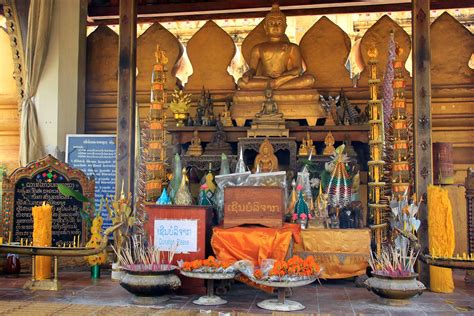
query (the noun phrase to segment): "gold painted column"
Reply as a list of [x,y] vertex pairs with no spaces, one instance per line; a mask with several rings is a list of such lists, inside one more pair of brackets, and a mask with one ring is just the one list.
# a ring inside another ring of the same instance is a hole
[[134,179],[135,165],[134,161],[135,139],[135,122],[137,114],[135,108],[136,78],[136,31],[137,27],[136,22],[137,16],[136,12],[137,0],[120,0],[119,41],[119,58],[118,81],[118,101],[117,124],[117,151],[116,182],[116,194],[123,192],[132,192],[134,187]]
[[369,209],[374,219],[372,227],[374,233],[377,255],[381,255],[381,247],[383,239],[383,231],[386,226],[382,221],[383,210],[387,207],[382,201],[385,182],[382,182],[383,167],[385,163],[383,159],[384,129],[382,100],[379,97],[379,91],[380,79],[377,79],[377,74],[378,52],[375,47],[371,47],[367,53],[369,58],[368,62],[370,71],[368,81],[370,92],[370,99],[368,103],[369,109],[369,120],[370,130],[369,139],[370,155],[371,159],[368,163],[369,171]]
[[[429,245],[428,236],[428,220],[429,212],[426,202],[427,186],[433,183],[432,169],[431,108],[431,83],[430,68],[431,64],[430,45],[430,0],[413,0],[412,5],[412,39],[413,51],[412,55],[413,65],[413,92],[414,114],[414,140],[415,170],[415,192],[424,199],[420,205],[419,210],[419,217],[421,224],[418,234],[422,252],[428,252]],[[429,270],[427,265],[420,263],[420,280],[424,283],[426,287],[429,287]]]

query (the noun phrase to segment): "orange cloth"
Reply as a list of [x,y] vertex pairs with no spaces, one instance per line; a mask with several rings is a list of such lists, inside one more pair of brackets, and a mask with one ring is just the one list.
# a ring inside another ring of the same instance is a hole
[[235,227],[227,229],[220,227],[214,227],[211,242],[212,247],[216,256],[220,260],[224,260],[235,261],[245,259],[252,261],[257,266],[261,260],[269,258],[281,260],[284,260],[286,256],[293,238],[296,243],[300,243],[300,225],[292,224],[285,224],[281,229],[274,228],[258,227],[254,226],[250,227]]
[[329,279],[347,278],[365,274],[368,263],[367,261],[370,254],[371,233],[369,229],[322,229],[310,228],[301,232],[302,244],[296,245],[294,253],[301,256],[312,255],[315,259],[323,268],[322,278]]

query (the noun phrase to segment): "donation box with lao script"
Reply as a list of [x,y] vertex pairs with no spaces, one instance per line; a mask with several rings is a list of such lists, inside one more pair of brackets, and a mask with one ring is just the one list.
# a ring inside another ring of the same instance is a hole
[[285,208],[285,203],[284,188],[276,186],[233,186],[224,188],[224,228],[228,228],[248,224],[262,225],[267,227],[278,228],[282,227]]

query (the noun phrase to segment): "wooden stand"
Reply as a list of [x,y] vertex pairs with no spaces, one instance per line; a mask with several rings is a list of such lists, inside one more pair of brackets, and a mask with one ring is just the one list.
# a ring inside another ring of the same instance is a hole
[[23,287],[24,289],[33,290],[49,290],[56,291],[61,288],[60,284],[58,280],[58,261],[57,256],[54,256],[54,275],[53,279],[41,280],[37,280],[35,274],[35,256],[32,256],[32,267],[31,265],[32,273],[32,278],[29,282],[28,280]]
[[[197,237],[197,252],[183,253],[177,253],[174,257],[172,264],[177,265],[178,260],[190,261],[198,259],[205,259],[211,249],[210,245],[212,212],[211,208],[200,206],[182,206],[160,205],[147,205],[145,209],[148,216],[148,220],[145,224],[145,229],[148,233],[148,235],[154,242],[154,226],[155,220],[161,219],[180,220],[198,220]],[[206,293],[206,288],[204,280],[185,277],[180,275],[182,287],[178,290],[180,294],[200,294],[202,295]]]

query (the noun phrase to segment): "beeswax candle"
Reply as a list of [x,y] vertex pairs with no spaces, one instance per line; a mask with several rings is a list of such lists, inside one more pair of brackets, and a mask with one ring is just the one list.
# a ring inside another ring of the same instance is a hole
[[[52,206],[43,202],[43,206],[37,206],[32,208],[33,222],[33,246],[46,247],[51,246],[52,242]],[[35,261],[35,279],[40,280],[51,279],[51,257],[47,256],[36,256]]]

